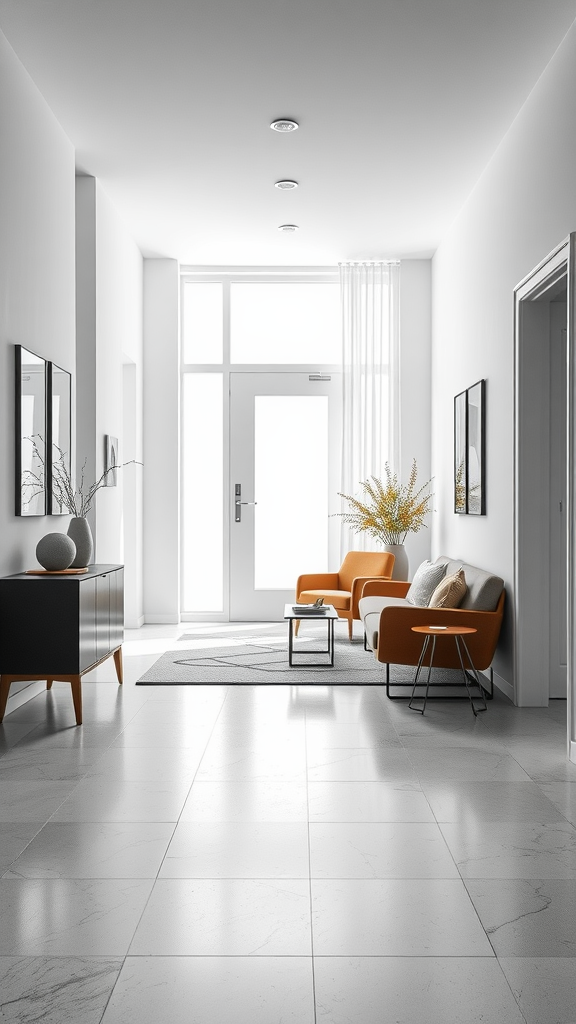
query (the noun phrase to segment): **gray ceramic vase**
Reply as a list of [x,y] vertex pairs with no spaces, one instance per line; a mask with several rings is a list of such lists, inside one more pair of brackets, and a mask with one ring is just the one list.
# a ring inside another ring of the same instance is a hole
[[93,540],[91,530],[88,521],[83,517],[74,517],[70,522],[67,533],[69,538],[74,541],[76,548],[76,555],[71,565],[72,568],[83,568],[91,564],[93,555]]
[[51,533],[41,538],[36,547],[36,556],[39,563],[48,571],[60,571],[70,567],[76,554],[76,547],[73,539],[61,533]]

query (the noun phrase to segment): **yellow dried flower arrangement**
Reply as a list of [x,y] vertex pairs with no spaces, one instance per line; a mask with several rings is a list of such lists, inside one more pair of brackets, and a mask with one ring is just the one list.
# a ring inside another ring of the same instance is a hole
[[408,532],[418,532],[425,524],[424,519],[431,509],[430,505],[433,495],[430,491],[426,492],[431,483],[431,479],[416,491],[417,469],[416,459],[413,459],[408,485],[401,484],[396,474],[392,472],[388,463],[385,464],[385,482],[373,476],[360,483],[364,494],[364,500],[340,493],[351,507],[349,511],[339,514],[347,525],[355,532],[366,532],[382,543],[395,545],[403,544]]

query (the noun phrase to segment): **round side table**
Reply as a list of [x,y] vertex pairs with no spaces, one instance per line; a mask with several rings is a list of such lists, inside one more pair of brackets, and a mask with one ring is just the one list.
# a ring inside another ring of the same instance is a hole
[[[454,637],[464,681],[473,712],[476,717],[478,712],[487,710],[486,701],[477,670],[474,665],[465,639],[465,635],[477,633],[477,629],[470,627],[451,626],[443,627],[431,625],[427,626],[411,626],[412,631],[422,634],[425,638],[416,670],[411,698],[408,707],[424,715],[427,702],[437,637]],[[413,702],[419,677],[428,649],[431,644],[431,649],[425,695],[422,708],[414,707]],[[484,706],[476,708],[470,686],[468,672],[472,673],[479,690],[479,694]],[[463,650],[469,664],[468,670],[464,667]]]

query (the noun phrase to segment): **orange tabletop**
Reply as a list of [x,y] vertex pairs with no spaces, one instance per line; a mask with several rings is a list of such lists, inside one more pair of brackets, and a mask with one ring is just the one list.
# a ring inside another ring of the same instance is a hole
[[449,626],[445,627],[438,627],[432,625],[428,626],[415,626],[411,627],[412,631],[431,636],[455,636],[476,633],[477,629],[470,627]]

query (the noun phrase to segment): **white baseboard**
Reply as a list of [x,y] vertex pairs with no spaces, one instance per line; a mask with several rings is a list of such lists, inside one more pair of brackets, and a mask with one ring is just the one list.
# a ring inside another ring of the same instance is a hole
[[[514,686],[495,672],[493,674],[494,686],[499,690],[514,703]],[[486,672],[481,674],[486,676]]]
[[138,629],[142,627],[145,622],[145,618],[143,614],[134,620],[126,619],[123,626],[127,629]]
[[157,613],[149,613],[144,616],[144,622],[147,624],[180,624],[180,616],[177,614],[173,614],[169,615]]

